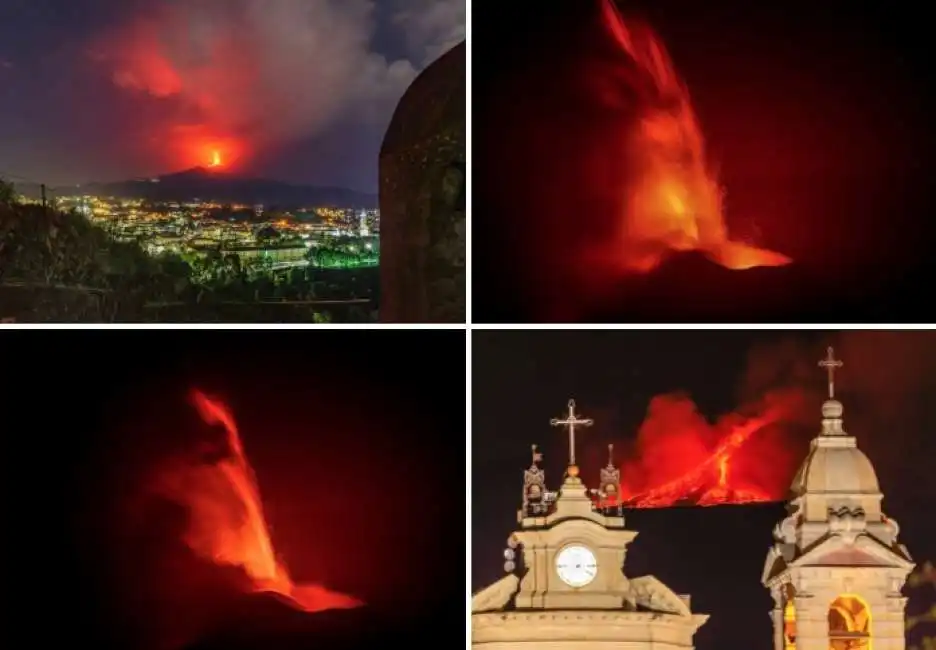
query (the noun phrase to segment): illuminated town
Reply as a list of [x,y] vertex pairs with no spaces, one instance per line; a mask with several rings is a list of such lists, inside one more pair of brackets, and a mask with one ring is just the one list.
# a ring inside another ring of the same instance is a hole
[[[274,270],[305,266],[356,267],[377,265],[379,257],[379,211],[375,209],[310,207],[287,211],[267,209],[262,205],[226,205],[203,201],[157,203],[136,199],[90,196],[59,196],[52,200],[52,207],[58,210],[80,214],[118,241],[137,243],[151,255],[174,254],[191,261],[219,252],[225,257],[236,255],[241,264],[264,262]],[[23,196],[23,203],[40,203]]]

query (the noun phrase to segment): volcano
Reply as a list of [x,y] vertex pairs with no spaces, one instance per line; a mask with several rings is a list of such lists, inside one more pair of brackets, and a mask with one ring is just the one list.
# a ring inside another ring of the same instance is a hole
[[[537,11],[500,9],[485,20],[487,59],[484,84],[475,89],[474,158],[485,161],[475,171],[472,202],[474,315],[481,322],[885,322],[920,320],[914,281],[932,271],[932,230],[919,205],[931,206],[916,172],[898,173],[900,162],[879,165],[880,153],[837,148],[832,143],[855,141],[868,130],[854,127],[861,107],[843,105],[824,88],[839,87],[840,78],[813,76],[808,85],[776,68],[744,63],[745,49],[730,50],[739,31],[729,10],[656,9],[621,16],[612,0],[567,1],[539,7]],[[766,253],[759,265],[730,258],[735,244],[781,253],[787,262]],[[787,104],[810,105],[809,117],[784,121]],[[748,73],[758,70],[750,85],[726,81]],[[821,41],[798,53],[826,51],[828,34]],[[712,55],[712,38],[722,41],[724,57]],[[774,164],[772,150],[786,150],[786,162]],[[852,81],[849,89],[862,92],[867,82]],[[775,75],[779,82],[750,87]],[[843,116],[843,125],[823,116],[833,114]],[[841,23],[829,11],[829,25]]]
[[228,203],[275,205],[283,207],[330,206],[349,208],[377,208],[377,196],[344,188],[298,185],[274,180],[236,175],[219,168],[199,167],[166,174],[153,178],[101,183],[96,182],[80,186],[80,192],[91,195],[141,199],[163,202],[201,200]]
[[265,650],[271,648],[286,650],[326,646],[333,649],[374,647],[386,643],[388,639],[413,643],[430,641],[433,635],[432,612],[427,612],[415,617],[402,613],[389,614],[367,606],[352,610],[333,610],[311,614],[298,611],[277,594],[264,593],[245,596],[233,605],[224,621],[196,642],[187,645],[183,650]]

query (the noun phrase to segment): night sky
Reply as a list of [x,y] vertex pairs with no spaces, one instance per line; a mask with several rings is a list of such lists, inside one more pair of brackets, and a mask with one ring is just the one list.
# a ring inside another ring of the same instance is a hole
[[[914,320],[925,318],[913,299],[912,285],[932,268],[934,196],[929,190],[934,143],[934,90],[928,29],[920,5],[906,2],[851,5],[830,2],[717,0],[706,2],[620,0],[623,16],[645,20],[659,34],[688,90],[707,144],[707,154],[725,189],[729,231],[737,237],[791,256],[797,271],[810,277],[799,290],[805,294],[824,282],[838,289],[829,301],[864,292],[865,304],[890,300]],[[483,322],[569,321],[567,306],[609,278],[583,251],[607,242],[619,219],[621,193],[615,179],[627,162],[615,135],[627,122],[627,94],[616,83],[611,40],[598,21],[600,0],[560,0],[550,3],[479,3],[473,7],[473,38],[484,45],[474,49],[473,74],[474,191],[475,312]],[[831,309],[818,323],[850,317]],[[689,288],[679,298],[692,300]]]
[[654,574],[678,592],[693,595],[693,609],[713,616],[696,638],[700,650],[722,647],[767,647],[770,637],[768,613],[772,600],[759,582],[773,527],[783,516],[782,500],[811,439],[820,430],[820,405],[827,389],[825,373],[816,365],[830,344],[845,366],[836,374],[836,396],[843,402],[845,427],[874,464],[884,495],[884,510],[901,524],[901,538],[917,561],[936,558],[936,528],[931,513],[936,477],[924,459],[936,456],[933,435],[936,413],[930,396],[936,387],[936,336],[932,333],[871,332],[591,331],[475,331],[472,343],[472,590],[483,588],[503,575],[501,553],[516,524],[524,469],[530,465],[530,445],[537,442],[544,453],[548,488],[558,489],[567,459],[567,433],[549,425],[550,418],[564,415],[567,399],[574,398],[581,416],[594,418],[595,425],[578,434],[577,458],[585,484],[597,488],[598,471],[607,461],[607,444],[615,443],[616,463],[623,467],[623,485],[665,476],[698,452],[693,445],[711,448],[724,434],[733,416],[756,416],[772,405],[781,415],[774,424],[758,432],[731,457],[731,476],[765,490],[776,501],[755,505],[630,510],[626,515],[628,527],[641,533],[631,546],[625,570],[631,576]]
[[[194,558],[180,542],[186,515],[139,497],[142,479],[168,458],[197,453],[220,432],[200,420],[187,395],[194,387],[228,402],[238,423],[247,457],[255,469],[275,547],[297,581],[316,581],[366,601],[368,616],[405,627],[415,619],[423,629],[429,613],[455,630],[464,629],[464,574],[458,550],[454,568],[445,565],[446,544],[464,545],[464,332],[101,332],[89,332],[7,332],[0,336],[8,360],[10,349],[40,349],[56,367],[25,362],[4,376],[4,508],[9,521],[3,547],[16,558],[7,571],[16,613],[39,611],[51,625],[94,648],[150,648],[178,629],[225,626],[230,588],[223,571]],[[413,352],[438,360],[441,365],[425,373],[412,369]],[[454,581],[438,580],[446,570],[454,570]],[[35,467],[26,475],[15,468]]]
[[465,0],[211,0],[196,3],[180,0],[156,3],[140,0],[4,0],[0,12],[0,176],[57,184],[114,180],[170,172],[209,162],[206,151],[220,147],[232,170],[285,180],[375,191],[378,147],[397,101],[417,73],[449,47],[464,39]]

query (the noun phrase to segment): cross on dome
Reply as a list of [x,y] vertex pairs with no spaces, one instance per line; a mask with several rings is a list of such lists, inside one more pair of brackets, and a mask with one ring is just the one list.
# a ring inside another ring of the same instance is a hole
[[819,361],[819,366],[827,370],[828,378],[829,400],[834,400],[834,374],[836,369],[842,368],[844,364],[841,360],[837,360],[834,355],[834,349],[830,345],[827,349],[827,355],[825,359]]

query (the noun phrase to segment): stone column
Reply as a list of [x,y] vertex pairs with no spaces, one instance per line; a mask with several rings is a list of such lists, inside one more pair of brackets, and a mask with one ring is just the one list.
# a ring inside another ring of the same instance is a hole
[[829,645],[828,636],[828,609],[824,606],[827,601],[823,598],[805,597],[796,596],[794,600],[794,606],[796,610],[797,630],[796,646],[798,650],[828,650]]

